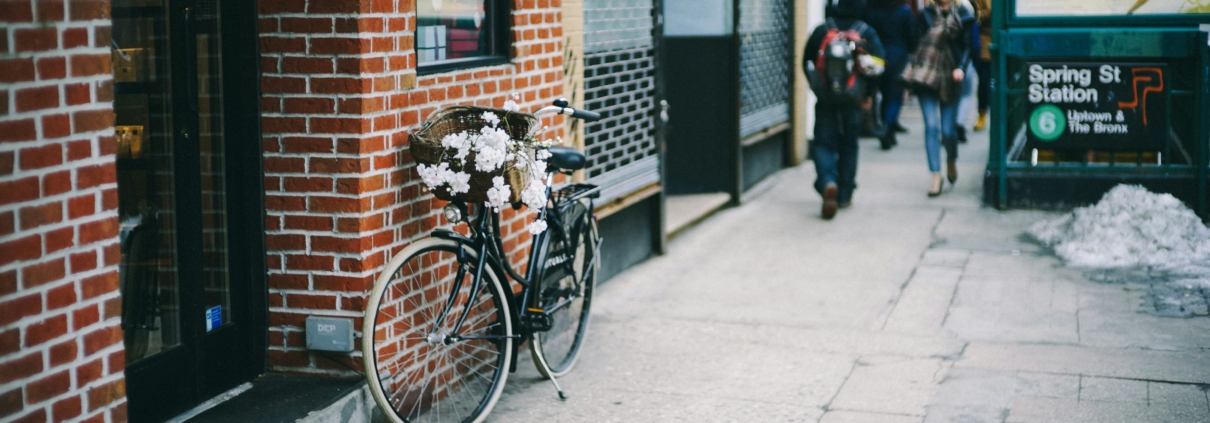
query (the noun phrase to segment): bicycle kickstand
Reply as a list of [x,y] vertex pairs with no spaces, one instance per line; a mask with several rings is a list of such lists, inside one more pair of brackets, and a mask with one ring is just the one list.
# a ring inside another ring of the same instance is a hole
[[552,383],[557,391],[558,395],[561,400],[566,400],[568,396],[561,388],[558,383],[553,373],[546,362],[545,357],[538,355],[539,360],[538,360],[544,371],[544,373],[548,375],[548,378]]

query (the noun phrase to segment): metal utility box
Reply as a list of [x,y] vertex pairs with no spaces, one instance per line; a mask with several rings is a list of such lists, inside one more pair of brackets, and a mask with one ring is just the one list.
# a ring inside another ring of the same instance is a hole
[[1206,24],[1210,22],[1210,0],[1002,0],[993,5],[992,121],[991,148],[984,186],[985,203],[999,207],[1066,208],[1093,203],[1116,184],[1140,184],[1153,191],[1174,194],[1206,219],[1208,150],[1207,91],[1210,87]]

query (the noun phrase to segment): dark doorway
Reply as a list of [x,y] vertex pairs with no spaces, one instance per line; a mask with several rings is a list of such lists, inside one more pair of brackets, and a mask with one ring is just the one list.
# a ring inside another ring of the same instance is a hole
[[120,271],[127,368],[126,375],[130,417],[133,422],[161,422],[254,377],[265,369],[267,315],[263,233],[264,211],[259,144],[258,75],[257,64],[255,3],[211,0],[116,0],[112,1],[114,82],[121,251]]

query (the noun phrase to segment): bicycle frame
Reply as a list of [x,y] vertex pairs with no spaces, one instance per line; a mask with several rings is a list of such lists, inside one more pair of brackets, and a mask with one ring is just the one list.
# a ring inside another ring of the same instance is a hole
[[[522,341],[530,338],[534,332],[527,322],[539,315],[544,315],[565,306],[570,300],[559,303],[549,310],[538,310],[530,307],[538,302],[538,298],[547,269],[543,265],[546,261],[547,243],[551,241],[551,234],[557,231],[562,237],[569,237],[573,234],[564,234],[564,214],[571,205],[585,198],[589,199],[587,212],[591,213],[593,207],[592,200],[600,190],[596,187],[586,188],[562,198],[551,194],[558,192],[548,186],[547,195],[552,201],[542,212],[549,223],[548,230],[536,235],[532,241],[525,275],[518,274],[509,262],[503,244],[498,213],[483,205],[475,206],[475,218],[465,220],[470,230],[470,237],[450,230],[435,230],[433,236],[456,241],[476,252],[476,273],[472,278],[470,295],[473,299],[484,287],[482,271],[489,265],[506,287],[513,286],[506,282],[510,279],[523,286],[521,294],[505,295],[511,311],[509,317],[515,324],[518,334],[511,336]],[[465,337],[458,335],[470,309],[460,312],[449,342],[467,339],[493,339],[497,336]],[[434,328],[439,327],[448,314],[460,289],[452,289],[442,314]],[[517,356],[516,352],[521,342],[516,342],[509,371],[515,371]],[[463,216],[468,216],[468,207],[464,202],[454,201]],[[460,265],[455,280],[463,280],[466,269]],[[469,259],[460,248],[458,262],[464,263]],[[594,259],[584,272],[595,271]],[[599,244],[588,247],[594,249],[594,257],[599,248]],[[589,186],[576,184],[569,187],[574,188]]]

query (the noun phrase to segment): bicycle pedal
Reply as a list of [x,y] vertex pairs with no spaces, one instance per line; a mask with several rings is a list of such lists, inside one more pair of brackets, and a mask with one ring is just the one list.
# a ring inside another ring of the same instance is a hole
[[553,318],[541,308],[528,308],[526,313],[522,313],[520,317],[520,324],[531,332],[544,332],[550,330],[553,326]]

